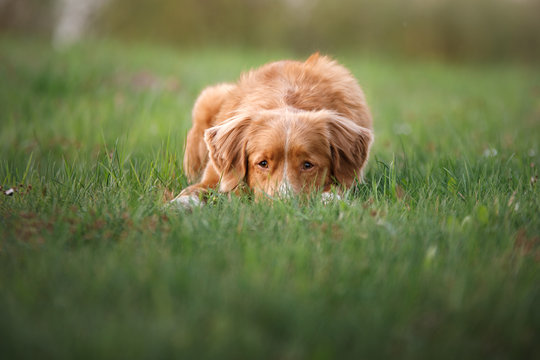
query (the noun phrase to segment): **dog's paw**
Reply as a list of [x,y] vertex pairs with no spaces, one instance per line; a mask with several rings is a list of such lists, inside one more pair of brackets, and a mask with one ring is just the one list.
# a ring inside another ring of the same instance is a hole
[[179,209],[188,210],[192,210],[193,208],[202,206],[203,202],[200,200],[199,196],[195,194],[190,194],[192,195],[180,195],[178,196],[174,199],[170,201],[170,205],[171,205]]
[[341,200],[343,198],[339,195],[331,192],[323,192],[321,195],[321,201],[323,205],[326,205],[337,200]]

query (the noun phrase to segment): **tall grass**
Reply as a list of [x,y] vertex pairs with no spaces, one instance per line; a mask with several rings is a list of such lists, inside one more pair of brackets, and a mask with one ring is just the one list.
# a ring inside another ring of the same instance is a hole
[[186,213],[167,206],[165,199],[187,185],[181,169],[183,142],[193,101],[200,90],[211,83],[234,80],[241,70],[288,55],[213,48],[190,52],[147,46],[121,46],[115,43],[93,43],[54,53],[41,43],[2,38],[0,74],[0,182],[4,189],[17,188],[14,196],[0,196],[0,350],[3,358],[145,358],[168,357],[205,358],[479,358],[533,358],[539,355],[537,336],[540,325],[539,239],[538,140],[538,70],[509,66],[451,66],[425,62],[401,62],[345,55],[337,58],[351,68],[365,89],[375,117],[376,140],[364,183],[351,190],[344,199],[325,205],[316,196],[306,204],[298,199],[268,203],[215,193],[208,205]]

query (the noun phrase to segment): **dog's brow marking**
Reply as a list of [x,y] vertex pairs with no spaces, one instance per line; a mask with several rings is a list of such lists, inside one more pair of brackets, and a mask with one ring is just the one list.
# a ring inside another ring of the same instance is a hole
[[279,188],[279,192],[283,195],[287,195],[288,192],[290,192],[290,185],[288,177],[288,155],[289,143],[290,125],[287,118],[287,112],[286,115],[285,119],[286,123],[286,132],[285,136],[284,157],[284,167],[282,181]]

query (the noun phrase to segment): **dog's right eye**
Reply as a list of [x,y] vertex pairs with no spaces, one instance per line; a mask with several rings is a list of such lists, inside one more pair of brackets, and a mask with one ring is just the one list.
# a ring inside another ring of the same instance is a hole
[[268,168],[268,162],[265,160],[262,161],[257,164],[257,165],[261,167],[262,168]]

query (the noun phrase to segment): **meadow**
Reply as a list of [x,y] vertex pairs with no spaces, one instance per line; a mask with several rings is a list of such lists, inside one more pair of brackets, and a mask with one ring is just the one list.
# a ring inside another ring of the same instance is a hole
[[323,206],[316,195],[307,203],[294,199],[267,204],[241,197],[213,194],[208,205],[186,213],[167,206],[166,201],[188,184],[182,172],[183,141],[190,124],[190,111],[198,92],[211,83],[236,80],[240,72],[272,60],[306,57],[278,51],[214,48],[172,48],[155,45],[131,45],[105,41],[86,43],[56,52],[39,40],[0,37],[0,319],[0,358],[30,358],[251,358],[258,359],[411,358],[463,359],[472,358],[540,358],[540,186],[537,182],[540,159],[540,72],[537,67],[510,63],[462,64],[388,58],[352,53],[334,54],[360,80],[373,112],[376,138],[364,181],[343,199]]

